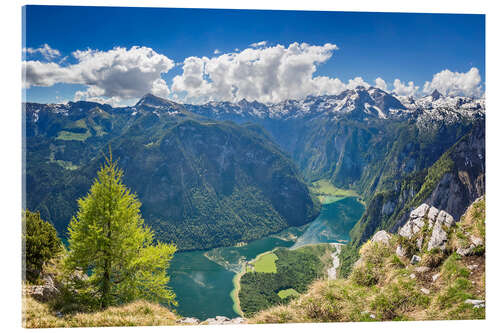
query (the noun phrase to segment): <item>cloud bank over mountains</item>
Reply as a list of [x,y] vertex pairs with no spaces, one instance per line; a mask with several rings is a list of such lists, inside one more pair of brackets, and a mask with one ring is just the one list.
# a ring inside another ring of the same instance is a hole
[[[482,80],[478,69],[473,67],[466,73],[454,72],[447,69],[435,74],[431,81],[426,81],[422,88],[412,81],[406,82],[396,79],[391,83],[392,87],[382,78],[378,77],[371,83],[367,82],[361,77],[356,77],[345,82],[333,77],[316,75],[317,67],[330,60],[339,49],[336,44],[312,45],[305,43],[292,43],[286,47],[279,44],[270,46],[267,40],[251,44],[248,48],[228,53],[222,53],[218,50],[210,57],[188,57],[178,65],[166,55],[160,54],[147,47],[134,46],[129,49],[117,47],[107,51],[96,50],[72,51],[72,64],[66,64],[59,51],[45,44],[38,48],[27,48],[23,50],[26,56],[40,54],[44,60],[26,60],[22,62],[25,89],[35,86],[48,87],[58,83],[83,85],[86,89],[77,91],[74,96],[74,100],[85,100],[120,105],[122,101],[138,98],[149,92],[159,96],[183,102],[200,103],[211,101],[227,101],[236,102],[243,99],[265,103],[274,103],[289,99],[299,99],[311,95],[338,94],[345,90],[361,86],[373,86],[403,96],[417,96],[430,93],[436,89],[444,95],[457,96],[479,96],[483,94]],[[164,76],[177,65],[182,68],[181,74],[174,76],[170,84],[165,81]]]

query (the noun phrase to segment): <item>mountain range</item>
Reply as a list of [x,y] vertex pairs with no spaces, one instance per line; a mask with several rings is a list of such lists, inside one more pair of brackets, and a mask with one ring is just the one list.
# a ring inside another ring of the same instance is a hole
[[343,270],[347,271],[358,255],[356,248],[380,229],[395,230],[402,224],[411,210],[424,202],[445,210],[457,218],[478,197],[484,194],[485,157],[484,140],[485,100],[481,98],[443,96],[437,91],[420,98],[398,96],[374,87],[358,87],[336,95],[314,96],[272,104],[265,104],[243,100],[237,103],[211,102],[201,105],[181,104],[147,94],[133,106],[119,107],[84,101],[55,104],[25,103],[26,169],[26,204],[29,209],[40,211],[43,218],[52,221],[60,233],[64,233],[70,218],[76,209],[76,199],[86,193],[102,160],[102,152],[111,146],[125,172],[125,183],[135,191],[143,204],[142,212],[146,222],[151,225],[161,239],[178,243],[181,249],[195,249],[229,245],[258,238],[293,225],[305,224],[318,216],[319,204],[309,192],[306,184],[319,179],[326,179],[336,186],[356,190],[367,204],[365,213],[351,232],[351,243],[343,251]]

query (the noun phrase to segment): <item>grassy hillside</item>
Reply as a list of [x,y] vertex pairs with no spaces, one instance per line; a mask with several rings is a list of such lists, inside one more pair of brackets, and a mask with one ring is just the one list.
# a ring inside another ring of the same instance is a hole
[[[456,252],[471,245],[471,239],[480,239],[484,245],[485,203],[482,198],[470,206],[459,222],[447,231],[448,241],[445,250],[419,250],[413,241],[393,234],[388,243],[369,241],[361,247],[361,257],[348,278],[329,281],[323,279],[315,282],[305,294],[285,305],[279,305],[255,314],[250,322],[257,323],[355,321],[420,320],[485,319],[485,306],[476,306],[469,300],[485,300],[485,261],[484,246],[478,245],[467,255],[462,256]],[[406,256],[396,255],[396,249],[399,244],[406,250]],[[412,264],[410,259],[413,254],[421,256],[420,263]]]
[[37,301],[30,296],[23,296],[23,327],[28,328],[78,327],[128,326],[156,326],[175,325],[176,321],[179,317],[163,306],[143,301],[139,301],[121,306],[111,307],[103,311],[72,313],[64,315],[57,311],[52,310],[48,304]]

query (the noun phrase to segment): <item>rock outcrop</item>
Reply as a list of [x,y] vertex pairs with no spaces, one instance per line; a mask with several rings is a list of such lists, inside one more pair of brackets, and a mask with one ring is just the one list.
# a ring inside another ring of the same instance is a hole
[[406,224],[399,230],[399,235],[409,239],[416,238],[417,247],[421,250],[424,244],[427,244],[427,250],[431,250],[437,248],[444,250],[448,239],[447,230],[456,223],[455,222],[452,216],[443,210],[439,210],[424,203],[410,213],[410,217]]
[[379,231],[373,236],[371,240],[372,242],[381,243],[388,245],[390,240],[392,236],[387,232],[384,230],[380,230],[382,231]]
[[31,296],[35,299],[39,301],[44,302],[54,298],[60,293],[59,289],[56,284],[52,275],[45,275],[42,277],[43,285],[30,285],[23,288],[24,293]]

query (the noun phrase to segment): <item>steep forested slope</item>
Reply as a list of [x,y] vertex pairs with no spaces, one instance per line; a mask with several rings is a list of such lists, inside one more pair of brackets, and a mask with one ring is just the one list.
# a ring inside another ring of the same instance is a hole
[[165,241],[174,241],[182,249],[207,248],[234,244],[240,241],[252,240],[293,225],[301,225],[313,219],[319,213],[319,203],[312,198],[292,163],[268,137],[264,130],[252,125],[238,126],[233,123],[208,121],[187,112],[181,106],[149,95],[142,99],[134,108],[110,109],[89,104],[79,104],[60,106],[28,105],[27,161],[26,166],[27,206],[32,210],[39,210],[44,217],[54,223],[60,234],[64,235],[66,226],[76,209],[76,200],[87,192],[103,159],[102,153],[110,147],[124,173],[125,183],[137,193],[142,205],[142,213],[147,223],[156,231],[159,238]]

